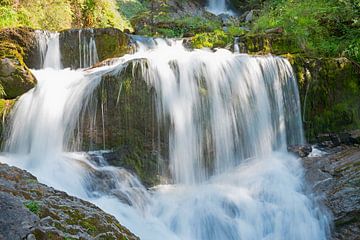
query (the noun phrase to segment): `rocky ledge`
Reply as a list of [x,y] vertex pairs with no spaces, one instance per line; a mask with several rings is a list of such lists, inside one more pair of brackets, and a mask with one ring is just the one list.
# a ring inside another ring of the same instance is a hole
[[38,182],[34,176],[23,170],[0,163],[0,239],[6,240],[29,239],[57,239],[111,239],[132,240],[139,239],[124,227],[120,225],[114,217],[104,212],[93,204],[68,195]]
[[325,149],[329,154],[319,157],[309,157],[303,158],[303,163],[306,170],[305,178],[310,182],[314,192],[318,194],[323,202],[332,213],[334,222],[332,239],[337,240],[358,240],[360,235],[360,148],[358,144],[352,145],[341,145],[331,148]]

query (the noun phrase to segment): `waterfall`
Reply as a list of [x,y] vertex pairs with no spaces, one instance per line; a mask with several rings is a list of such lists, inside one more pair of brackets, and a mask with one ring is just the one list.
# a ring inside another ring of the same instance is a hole
[[224,14],[233,15],[234,13],[228,9],[227,5],[226,0],[208,0],[207,9],[210,12],[217,15]]
[[61,58],[60,48],[59,33],[50,32],[38,30],[35,31],[35,32],[38,43],[39,54],[40,58],[40,64],[41,68],[49,68],[58,69],[56,70],[62,69]]
[[[144,43],[139,43],[141,49],[136,53],[119,58],[110,65],[81,71],[45,69],[32,71],[38,80],[38,85],[20,98],[12,113],[12,125],[9,131],[4,155],[0,160],[26,169],[36,175],[40,181],[92,202],[113,215],[123,224],[142,239],[197,239],[201,240],[236,239],[254,240],[287,239],[301,240],[306,239],[327,239],[329,231],[329,218],[304,191],[303,171],[300,160],[286,152],[286,145],[304,142],[297,85],[289,62],[283,58],[270,56],[254,57],[242,54],[234,54],[221,48],[215,52],[208,50],[186,50],[180,42],[157,39],[149,50]],[[135,176],[122,169],[109,166],[101,157],[101,153],[94,158],[92,153],[76,152],[70,152],[69,143],[74,136],[74,131],[85,108],[89,108],[93,93],[105,75],[116,76],[121,82],[123,69],[130,63],[135,65],[132,71],[139,71],[140,79],[133,79],[144,81],[155,90],[158,122],[169,121],[169,166],[173,184],[155,186],[150,190],[146,190]]]

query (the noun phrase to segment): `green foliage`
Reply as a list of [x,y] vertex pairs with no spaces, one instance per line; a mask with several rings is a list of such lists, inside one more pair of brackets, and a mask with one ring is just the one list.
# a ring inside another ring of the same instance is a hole
[[224,47],[229,41],[230,36],[223,31],[221,30],[216,30],[210,33],[205,33],[197,34],[192,40],[192,46],[195,48],[207,48]]
[[122,14],[129,19],[130,19],[139,14],[148,10],[147,9],[139,0],[118,0],[119,5],[119,9]]
[[201,17],[190,17],[190,16],[178,19],[172,19],[165,15],[161,15],[155,20],[157,21],[161,20],[162,21],[156,25],[158,26],[152,26],[150,30],[144,35],[153,35],[163,37],[168,37],[172,38],[177,37],[182,37],[187,34],[191,34],[207,32],[211,32],[221,27],[221,23],[218,21],[214,21],[209,19],[205,19]]
[[13,27],[17,25],[17,13],[13,9],[11,6],[0,6],[0,28],[9,27]]
[[40,206],[38,202],[34,201],[29,201],[24,204],[26,208],[27,208],[32,212],[36,214],[38,214],[40,210]]
[[56,0],[43,0],[39,1],[27,0],[20,0],[20,5],[18,0],[6,0],[7,4],[3,4],[0,8],[0,28],[26,26],[34,28],[38,28],[52,30],[59,30],[71,28],[92,27],[115,27],[121,29],[132,29],[128,20],[119,13],[117,2],[114,0],[66,0],[62,1]]
[[261,32],[271,28],[282,27],[285,33],[297,42],[304,52],[316,54],[320,54],[324,56],[338,56],[343,54],[346,49],[349,55],[355,56],[354,51],[357,45],[351,41],[355,38],[359,39],[360,33],[359,23],[360,9],[359,0],[292,0],[288,1],[282,0],[273,0],[268,2],[266,6],[254,23],[253,28],[255,32]]
[[349,45],[344,52],[348,58],[349,58],[360,63],[360,38],[356,38],[358,39],[354,39]]

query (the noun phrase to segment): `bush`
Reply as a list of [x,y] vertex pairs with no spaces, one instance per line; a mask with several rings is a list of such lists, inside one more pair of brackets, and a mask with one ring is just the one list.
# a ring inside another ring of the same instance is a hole
[[359,38],[360,34],[360,24],[359,20],[360,14],[360,0],[292,0],[288,1],[282,0],[273,0],[268,2],[266,6],[254,23],[253,28],[255,32],[262,32],[269,28],[282,27],[285,33],[295,40],[302,50],[309,53],[319,54],[325,56],[340,56],[348,48],[347,52],[351,53],[351,43],[354,38]]
[[119,13],[117,2],[114,0],[66,0],[62,1],[56,0],[44,0],[40,1],[26,0],[20,0],[20,4],[16,4],[17,0],[6,0],[8,4],[4,4],[0,8],[0,28],[11,27],[25,26],[56,31],[72,28],[93,27],[115,27],[121,29],[131,29],[129,21]]

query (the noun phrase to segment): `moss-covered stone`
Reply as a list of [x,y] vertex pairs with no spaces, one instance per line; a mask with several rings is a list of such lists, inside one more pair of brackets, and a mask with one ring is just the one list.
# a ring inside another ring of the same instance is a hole
[[92,126],[94,119],[88,118],[92,114],[84,113],[85,118],[81,128],[83,144],[83,150],[90,150],[109,149],[113,152],[103,154],[106,160],[112,165],[123,167],[135,173],[142,181],[147,186],[152,186],[159,183],[159,170],[158,159],[167,154],[167,136],[163,127],[158,125],[157,118],[157,113],[155,107],[155,93],[153,89],[149,88],[145,81],[137,75],[138,70],[136,66],[131,64],[121,73],[119,77],[104,77],[100,85],[95,92],[93,105],[89,107],[90,111],[96,111],[95,124]]
[[267,34],[246,34],[239,37],[239,48],[242,53],[255,54],[266,54],[270,53],[276,55],[280,55],[288,53],[292,53],[293,54],[302,52],[301,48],[289,37],[281,33],[269,33]]
[[285,55],[290,61],[294,68],[299,85],[300,95],[303,112],[302,111],[305,130],[308,140],[314,141],[316,136],[320,133],[331,132],[338,132],[360,128],[360,70],[357,65],[345,58],[314,58],[301,54],[292,55]]
[[7,99],[11,99],[16,98],[35,86],[36,82],[34,77],[29,70],[24,62],[24,49],[19,44],[15,43],[13,39],[5,39],[0,42],[0,83],[3,88],[3,97]]

